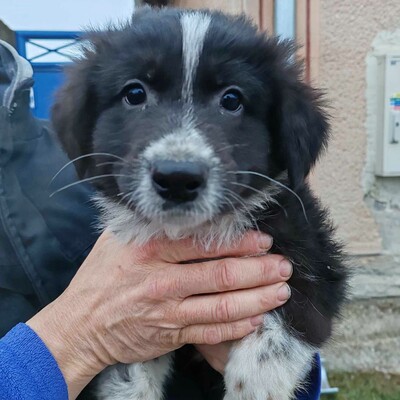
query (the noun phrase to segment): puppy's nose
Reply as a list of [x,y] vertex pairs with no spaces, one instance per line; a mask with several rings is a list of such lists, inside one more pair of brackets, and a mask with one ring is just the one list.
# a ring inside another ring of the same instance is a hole
[[160,196],[165,199],[178,204],[180,203],[193,201],[203,189],[205,187],[207,179],[207,166],[200,162],[187,162],[189,161],[179,162],[166,160],[153,163],[152,174],[152,182],[155,189]]

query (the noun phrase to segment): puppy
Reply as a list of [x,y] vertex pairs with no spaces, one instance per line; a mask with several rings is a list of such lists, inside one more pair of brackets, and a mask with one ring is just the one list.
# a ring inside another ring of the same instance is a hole
[[[225,372],[225,400],[291,400],[311,367],[314,354],[331,334],[332,322],[345,299],[347,274],[341,247],[333,238],[333,229],[325,211],[310,191],[305,178],[328,142],[328,121],[322,109],[321,94],[303,82],[293,43],[264,35],[244,17],[227,16],[218,12],[171,9],[154,10],[144,9],[137,12],[126,26],[89,33],[83,56],[72,66],[66,83],[58,94],[52,116],[54,127],[68,155],[75,160],[78,176],[91,180],[99,193],[97,203],[101,210],[103,223],[123,241],[143,244],[151,238],[165,236],[171,239],[191,237],[205,247],[234,243],[250,228],[269,233],[274,239],[273,252],[284,255],[294,263],[294,272],[289,282],[292,292],[291,299],[282,307],[266,314],[261,328],[238,343],[231,352]],[[165,385],[172,368],[172,355],[168,354],[155,361],[111,367],[99,379],[96,398],[111,400],[162,400]]]

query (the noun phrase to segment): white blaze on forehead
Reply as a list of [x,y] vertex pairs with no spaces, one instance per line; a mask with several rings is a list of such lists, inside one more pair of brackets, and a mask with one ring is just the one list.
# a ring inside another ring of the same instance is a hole
[[193,83],[203,46],[205,37],[211,21],[211,17],[201,12],[190,12],[182,15],[181,19],[182,33],[183,74],[182,99],[186,102],[191,103],[193,96]]
[[143,156],[147,161],[152,162],[157,160],[186,161],[202,161],[209,165],[214,165],[218,163],[213,151],[197,129],[189,129],[185,126],[178,129],[174,132],[165,136],[158,140],[153,142],[147,147],[143,153]]

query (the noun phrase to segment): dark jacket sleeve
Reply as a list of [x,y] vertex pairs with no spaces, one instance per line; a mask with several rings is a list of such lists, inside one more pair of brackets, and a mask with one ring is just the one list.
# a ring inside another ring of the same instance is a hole
[[47,123],[33,118],[28,109],[19,110],[21,115],[10,116],[4,107],[0,107],[0,337],[7,333],[16,324],[27,320],[62,293],[85,258],[98,236],[95,226],[97,212],[90,200],[93,190],[89,185],[76,185],[50,198],[51,193],[64,186],[77,181],[74,166],[70,165],[52,183],[52,178],[68,161]]
[[68,394],[67,387],[62,374],[55,360],[50,352],[40,338],[26,325],[21,323],[16,326],[4,337],[0,341],[0,399],[27,400],[68,400]]

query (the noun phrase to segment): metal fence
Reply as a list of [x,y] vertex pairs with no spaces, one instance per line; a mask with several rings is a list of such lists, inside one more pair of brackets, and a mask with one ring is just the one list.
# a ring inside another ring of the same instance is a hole
[[54,92],[63,82],[63,68],[67,63],[71,62],[71,58],[79,54],[79,46],[78,42],[81,32],[71,31],[62,31],[58,32],[50,31],[16,31],[16,46],[19,54],[31,62],[34,72],[34,76],[35,83],[31,98],[31,106],[36,117],[47,119],[53,98]]

